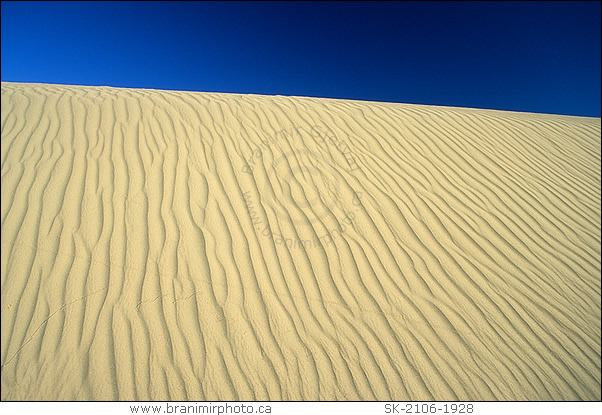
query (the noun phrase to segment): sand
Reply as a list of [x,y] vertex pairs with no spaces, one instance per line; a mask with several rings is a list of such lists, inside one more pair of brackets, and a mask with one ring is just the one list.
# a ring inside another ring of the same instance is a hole
[[601,119],[485,110],[327,99],[33,84],[1,83],[1,398],[7,400],[601,400],[601,173]]

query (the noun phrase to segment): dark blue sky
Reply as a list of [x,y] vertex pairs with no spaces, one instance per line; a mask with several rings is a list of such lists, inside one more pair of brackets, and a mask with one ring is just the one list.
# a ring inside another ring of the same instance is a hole
[[1,81],[50,83],[202,91],[309,96],[497,109],[601,117],[601,2],[489,2],[311,3],[69,2],[3,2],[1,6]]

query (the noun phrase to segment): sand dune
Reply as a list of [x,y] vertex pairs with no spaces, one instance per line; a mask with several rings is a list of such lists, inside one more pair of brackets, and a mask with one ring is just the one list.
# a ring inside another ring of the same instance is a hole
[[601,400],[601,376],[600,119],[483,110],[307,98],[8,83],[2,83],[1,140],[1,398],[8,400]]

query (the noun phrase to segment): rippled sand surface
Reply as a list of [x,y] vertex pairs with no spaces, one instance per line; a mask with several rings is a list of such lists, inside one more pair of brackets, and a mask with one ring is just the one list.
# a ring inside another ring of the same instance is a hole
[[2,83],[1,137],[1,398],[10,400],[601,400],[600,119],[484,110],[308,98],[9,83]]

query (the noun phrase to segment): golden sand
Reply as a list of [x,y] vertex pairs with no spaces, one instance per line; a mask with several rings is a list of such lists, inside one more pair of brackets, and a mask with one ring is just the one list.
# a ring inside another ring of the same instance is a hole
[[2,83],[1,143],[1,398],[8,400],[601,400],[601,370],[600,119],[471,109],[308,98],[9,83]]

